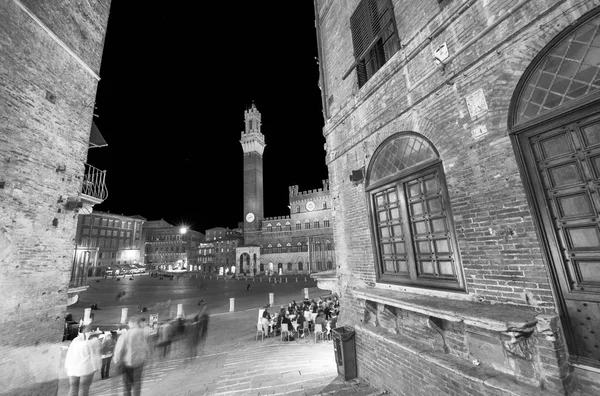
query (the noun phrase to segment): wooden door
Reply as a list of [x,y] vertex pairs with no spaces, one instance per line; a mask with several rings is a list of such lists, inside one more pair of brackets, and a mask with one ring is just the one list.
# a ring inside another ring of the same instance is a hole
[[549,259],[557,285],[558,302],[572,358],[581,363],[600,366],[600,149],[600,111],[592,115],[570,117],[549,127],[541,128],[520,134],[518,138],[539,213],[542,234],[545,239]]

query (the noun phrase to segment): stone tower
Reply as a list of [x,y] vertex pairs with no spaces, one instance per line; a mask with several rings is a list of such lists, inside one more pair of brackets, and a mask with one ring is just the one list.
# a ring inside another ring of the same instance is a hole
[[264,218],[263,201],[263,162],[262,158],[265,146],[266,146],[264,136],[261,132],[261,114],[253,103],[251,108],[245,111],[245,131],[242,131],[240,142],[243,150],[244,188],[244,230],[252,231],[260,229],[260,220]]

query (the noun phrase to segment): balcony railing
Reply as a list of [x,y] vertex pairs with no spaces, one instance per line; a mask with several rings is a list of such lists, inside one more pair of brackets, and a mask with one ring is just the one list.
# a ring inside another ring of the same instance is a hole
[[82,184],[82,188],[81,193],[103,201],[108,197],[108,193],[105,180],[106,174],[106,170],[100,170],[91,165],[85,163],[85,172]]

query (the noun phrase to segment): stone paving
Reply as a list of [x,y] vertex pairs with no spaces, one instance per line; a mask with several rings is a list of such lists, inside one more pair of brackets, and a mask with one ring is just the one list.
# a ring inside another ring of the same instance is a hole
[[[154,355],[145,367],[143,377],[142,395],[224,395],[331,395],[356,396],[377,395],[381,392],[358,380],[344,381],[339,377],[335,360],[332,341],[319,339],[315,342],[314,335],[283,342],[280,337],[256,338],[257,308],[239,312],[215,314],[211,315],[206,345],[193,362],[186,356],[186,350],[175,344],[169,357],[163,360]],[[111,378],[102,381],[96,373],[90,392],[90,396],[115,396],[123,394],[122,378],[111,372]],[[68,391],[68,379],[62,378],[58,395],[66,395]]]

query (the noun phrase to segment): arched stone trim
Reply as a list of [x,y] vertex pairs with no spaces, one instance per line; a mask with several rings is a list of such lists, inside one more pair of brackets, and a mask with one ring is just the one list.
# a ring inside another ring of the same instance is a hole
[[439,154],[434,146],[425,137],[413,132],[400,132],[388,137],[376,150],[370,162],[367,170],[366,183],[367,188],[386,183],[386,182],[404,172],[409,170],[415,166],[429,162],[433,163],[439,161]]
[[596,74],[600,68],[598,60],[600,56],[600,6],[584,15],[573,24],[556,35],[533,59],[525,70],[514,91],[508,113],[508,127],[512,130],[541,122],[555,117],[594,99],[600,99],[600,80]]

